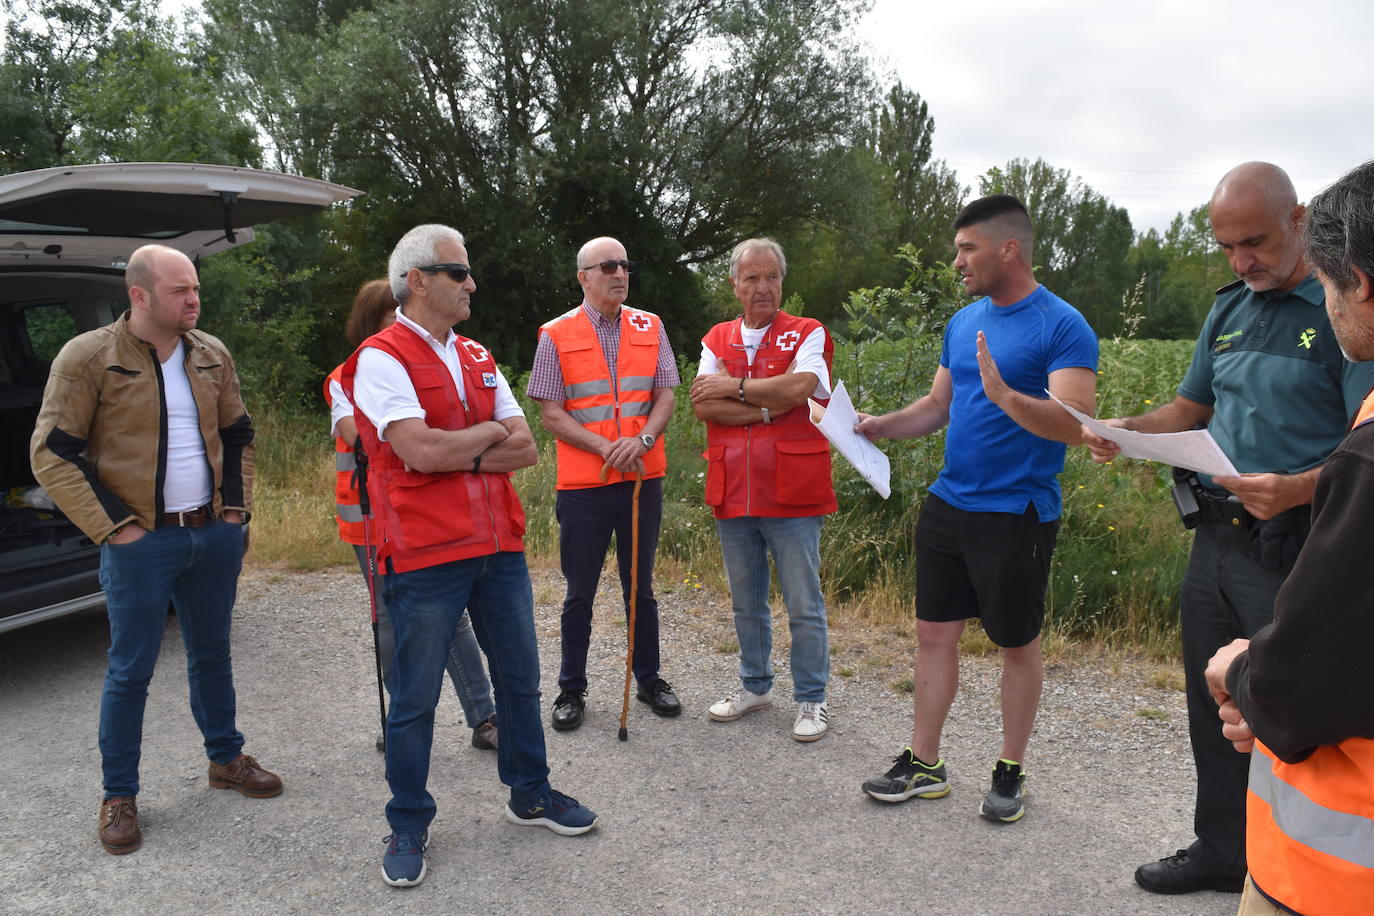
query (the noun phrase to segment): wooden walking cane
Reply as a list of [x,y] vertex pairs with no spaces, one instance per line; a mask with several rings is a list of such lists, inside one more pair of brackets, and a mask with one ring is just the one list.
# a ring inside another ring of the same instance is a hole
[[[627,722],[630,697],[630,689],[633,673],[633,662],[637,608],[639,545],[640,494],[643,480],[642,472],[635,472],[632,499],[631,538],[631,566],[629,608],[627,627],[627,640],[626,663],[622,708],[618,738],[623,742],[628,740]],[[601,476],[604,481],[608,477],[610,465],[603,465]]]

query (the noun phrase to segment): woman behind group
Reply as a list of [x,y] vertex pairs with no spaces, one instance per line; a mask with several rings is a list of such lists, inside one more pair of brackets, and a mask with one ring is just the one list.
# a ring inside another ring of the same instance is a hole
[[[330,373],[325,384],[325,397],[331,412],[331,432],[336,441],[336,515],[341,539],[352,545],[360,568],[366,578],[370,564],[354,471],[354,447],[358,437],[352,407],[340,383],[341,366]],[[483,665],[482,655],[466,610],[460,615],[446,666],[460,702],[465,719],[472,728],[472,745],[477,748],[495,750],[498,742],[491,685]],[[368,337],[395,322],[396,303],[385,278],[366,282],[357,292],[346,326],[346,336],[355,348]],[[378,639],[384,682],[389,683],[394,655],[394,631],[378,584],[374,587],[378,625]],[[370,538],[374,554],[378,543],[378,529],[374,520]],[[383,737],[377,737],[377,749],[383,749]]]

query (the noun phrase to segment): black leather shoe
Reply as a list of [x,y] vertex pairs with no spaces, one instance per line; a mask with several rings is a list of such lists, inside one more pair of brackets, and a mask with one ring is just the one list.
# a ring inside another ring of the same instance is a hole
[[1182,894],[1205,890],[1233,893],[1240,893],[1243,889],[1245,875],[1212,870],[1194,860],[1187,849],[1181,849],[1175,854],[1139,867],[1135,873],[1135,879],[1140,886],[1150,892],[1160,894]]
[[657,678],[647,684],[641,683],[637,686],[637,699],[649,705],[654,713],[661,717],[675,717],[681,714],[681,704],[668,683],[661,678]]
[[585,708],[585,691],[565,690],[558,695],[552,710],[551,722],[553,729],[561,731],[569,731],[577,728],[583,723]]
[[499,743],[499,735],[496,723],[496,715],[492,714],[489,718],[479,723],[472,729],[471,742],[473,748],[485,750],[497,750]]

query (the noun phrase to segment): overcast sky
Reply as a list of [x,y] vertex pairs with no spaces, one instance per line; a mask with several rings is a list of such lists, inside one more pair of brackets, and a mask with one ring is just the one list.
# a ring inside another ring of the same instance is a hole
[[935,123],[934,154],[956,168],[966,185],[991,166],[1016,158],[1041,158],[1074,174],[1129,212],[1135,229],[1165,228],[1175,214],[1205,202],[1223,172],[1251,158],[1272,161],[1289,172],[1303,200],[1374,154],[1374,4],[1359,0],[1251,0],[1134,0],[985,0],[965,4],[878,0],[860,28],[885,66],[926,100]]
[[[970,3],[875,0],[872,12],[858,27],[883,69],[923,96],[935,121],[934,154],[956,168],[964,184],[975,185],[977,174],[1015,158],[1040,158],[1070,171],[1129,212],[1136,231],[1165,228],[1175,214],[1205,202],[1223,172],[1251,158],[1271,161],[1288,170],[1303,200],[1374,154],[1374,4],[1364,0],[1161,0],[980,0]],[[200,7],[198,0],[162,0],[166,11]]]

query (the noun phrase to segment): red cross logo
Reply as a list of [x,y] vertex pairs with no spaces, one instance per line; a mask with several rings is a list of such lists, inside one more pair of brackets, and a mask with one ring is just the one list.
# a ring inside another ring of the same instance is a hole
[[478,342],[469,339],[465,339],[462,344],[468,351],[474,362],[486,362],[489,358],[489,354],[486,348]]
[[632,310],[627,312],[627,319],[631,325],[640,331],[648,331],[652,325],[651,319],[645,314],[641,312]]
[[795,330],[791,330],[780,334],[777,338],[777,346],[784,351],[790,351],[796,348],[800,341],[801,336],[799,331]]

